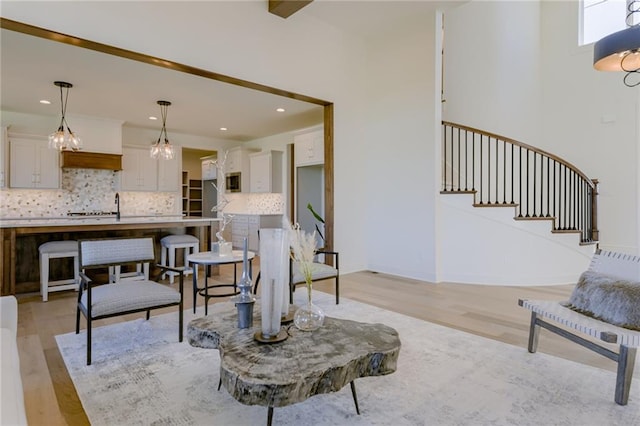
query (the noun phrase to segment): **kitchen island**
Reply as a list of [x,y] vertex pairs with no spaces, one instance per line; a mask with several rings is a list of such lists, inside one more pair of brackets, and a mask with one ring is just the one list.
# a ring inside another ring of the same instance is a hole
[[[196,217],[185,217],[178,215],[155,215],[151,216],[122,216],[119,220],[114,217],[86,217],[30,218],[0,219],[0,263],[1,295],[39,291],[39,265],[38,246],[46,241],[74,240],[92,238],[107,238],[137,236],[152,236],[156,243],[156,257],[159,261],[160,238],[170,234],[190,233],[200,240],[200,251],[207,251],[217,229],[218,218]],[[68,265],[63,265],[60,271],[52,268],[52,274],[73,275]]]

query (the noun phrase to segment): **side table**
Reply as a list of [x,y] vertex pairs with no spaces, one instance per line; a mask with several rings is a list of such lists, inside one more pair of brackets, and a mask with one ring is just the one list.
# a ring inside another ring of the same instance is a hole
[[[239,250],[233,250],[231,254],[222,256],[218,253],[210,252],[200,252],[187,256],[187,261],[194,269],[198,265],[204,265],[205,269],[204,287],[198,287],[196,274],[193,274],[193,312],[196,313],[196,297],[199,294],[205,298],[205,315],[208,315],[208,299],[214,297],[229,297],[239,294],[237,287],[237,273],[235,265],[243,263],[243,251]],[[209,284],[208,281],[211,265],[221,265],[224,264],[234,264],[234,283],[214,284]],[[209,289],[220,288],[224,288],[229,286],[233,291],[221,294],[217,293],[209,294]],[[252,261],[255,256],[254,252],[248,251],[249,269],[252,273]]]

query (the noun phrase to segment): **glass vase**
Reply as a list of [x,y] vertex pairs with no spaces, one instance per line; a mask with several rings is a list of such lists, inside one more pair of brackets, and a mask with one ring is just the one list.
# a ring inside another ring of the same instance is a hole
[[307,281],[306,285],[308,293],[307,302],[306,304],[297,309],[294,315],[294,323],[297,328],[303,331],[312,331],[321,327],[324,323],[325,313],[321,308],[312,303],[311,292],[311,282]]

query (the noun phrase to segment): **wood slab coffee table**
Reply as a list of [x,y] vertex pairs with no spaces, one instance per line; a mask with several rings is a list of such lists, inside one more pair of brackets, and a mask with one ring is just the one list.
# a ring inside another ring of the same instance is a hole
[[232,302],[214,303],[208,316],[192,320],[187,326],[187,339],[192,346],[219,350],[221,359],[220,370],[220,379],[226,390],[238,401],[247,405],[259,405],[268,407],[267,425],[271,424],[274,407],[282,407],[303,401],[314,395],[339,391],[349,382],[358,414],[359,410],[354,381],[356,378],[392,374],[396,369],[401,343],[396,329],[380,324],[372,324],[327,317],[322,328],[311,332],[302,332],[292,325],[288,328],[289,337],[280,343],[258,343],[253,335],[260,330],[260,300],[255,303],[253,328],[241,329],[237,328],[237,310]]

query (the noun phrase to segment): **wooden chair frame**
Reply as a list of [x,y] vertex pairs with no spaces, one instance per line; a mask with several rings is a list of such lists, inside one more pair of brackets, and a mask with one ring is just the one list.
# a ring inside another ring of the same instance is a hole
[[[555,301],[518,299],[518,305],[531,311],[528,346],[529,353],[536,353],[540,328],[544,328],[553,333],[580,345],[617,363],[617,372],[614,399],[617,404],[625,406],[628,402],[637,349],[640,344],[640,332],[610,324],[588,316],[566,307],[563,302]],[[640,272],[640,257],[608,251],[598,250],[593,257],[588,270],[614,275],[622,279],[633,280],[638,280]],[[618,345],[618,353],[602,345],[597,343],[597,341],[608,344]],[[596,339],[596,342],[586,339],[582,335]]]

